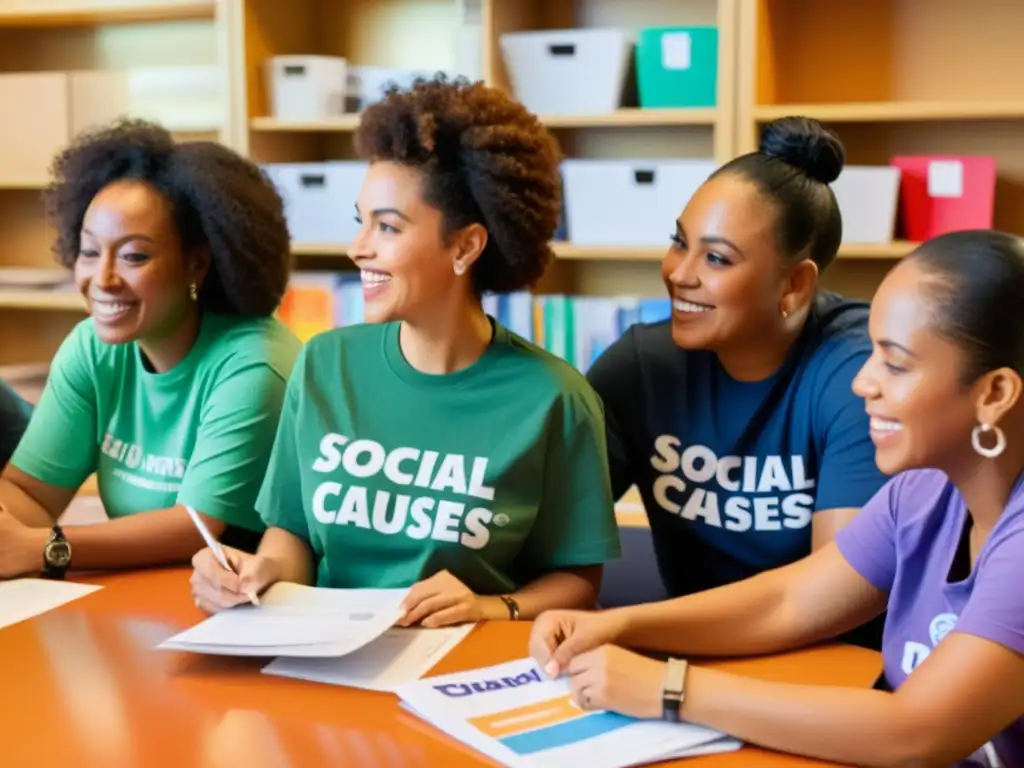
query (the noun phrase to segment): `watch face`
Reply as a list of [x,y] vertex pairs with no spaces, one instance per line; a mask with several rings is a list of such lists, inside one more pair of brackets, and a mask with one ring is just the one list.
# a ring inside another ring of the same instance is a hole
[[49,542],[46,547],[44,553],[44,557],[49,564],[56,567],[65,567],[69,564],[71,554],[70,547],[67,542],[59,541]]

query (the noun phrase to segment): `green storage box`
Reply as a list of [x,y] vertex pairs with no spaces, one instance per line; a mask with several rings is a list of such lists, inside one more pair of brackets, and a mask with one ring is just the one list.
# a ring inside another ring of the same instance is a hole
[[637,51],[637,72],[639,103],[642,108],[712,107],[717,105],[718,31],[716,27],[680,26],[646,28],[641,30]]

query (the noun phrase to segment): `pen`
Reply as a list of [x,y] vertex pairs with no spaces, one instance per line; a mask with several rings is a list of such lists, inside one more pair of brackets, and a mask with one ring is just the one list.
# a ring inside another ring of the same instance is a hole
[[[189,516],[201,535],[207,545],[213,553],[215,558],[224,569],[235,574],[235,571],[230,564],[220,544],[212,535],[194,508],[184,505]],[[254,606],[259,606],[260,602],[255,592],[250,590],[247,595]]]

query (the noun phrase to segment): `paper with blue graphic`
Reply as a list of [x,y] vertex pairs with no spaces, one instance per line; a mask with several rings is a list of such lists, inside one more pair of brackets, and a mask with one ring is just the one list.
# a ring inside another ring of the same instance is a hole
[[584,765],[588,768],[623,768],[667,759],[737,750],[741,743],[719,732],[690,724],[640,720],[605,711],[582,710],[572,701],[569,683],[565,678],[550,680],[532,659],[523,659],[491,667],[429,678],[399,687],[396,692],[408,710],[465,744],[511,768],[563,768],[570,765]]
[[261,597],[261,606],[243,605],[218,613],[161,643],[158,648],[220,655],[261,656],[339,657],[354,652],[383,635],[401,616],[400,604],[409,590],[405,589],[327,589],[288,583],[278,583],[269,588]]

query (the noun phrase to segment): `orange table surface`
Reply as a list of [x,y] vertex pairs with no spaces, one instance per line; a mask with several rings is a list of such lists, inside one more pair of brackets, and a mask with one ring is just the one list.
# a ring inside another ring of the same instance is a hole
[[[93,577],[75,576],[74,581],[104,585],[103,589],[44,614],[0,630],[0,765],[24,768],[63,766],[115,768],[291,768],[301,766],[424,766],[491,766],[496,764],[401,709],[394,695],[261,675],[265,659],[207,656],[154,649],[159,642],[204,618],[191,600],[187,569],[175,568]],[[879,654],[838,644],[764,658],[713,662],[717,666],[761,678],[806,683],[869,687],[880,672]],[[530,626],[528,622],[490,622],[479,625],[431,674],[446,673],[525,657]],[[821,766],[825,763],[745,747],[736,752],[660,764],[696,768]]]

